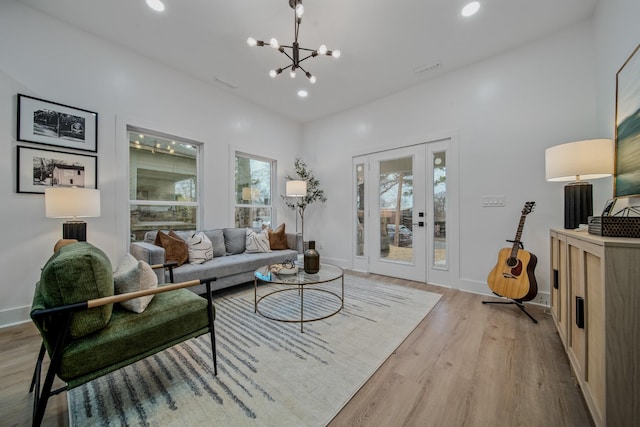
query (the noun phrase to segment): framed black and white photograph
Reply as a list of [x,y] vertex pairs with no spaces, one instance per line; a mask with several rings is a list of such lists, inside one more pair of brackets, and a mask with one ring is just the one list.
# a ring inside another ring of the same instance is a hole
[[616,111],[615,150],[616,154],[615,167],[614,193],[616,197],[636,196],[640,194],[640,58],[640,44],[619,70],[616,77]]
[[17,146],[17,193],[44,193],[46,187],[69,187],[73,186],[93,189],[97,188],[97,156],[77,154],[22,146]]
[[18,110],[17,139],[21,141],[37,143],[93,152],[97,152],[97,127],[98,113],[61,104],[24,95],[18,93]]

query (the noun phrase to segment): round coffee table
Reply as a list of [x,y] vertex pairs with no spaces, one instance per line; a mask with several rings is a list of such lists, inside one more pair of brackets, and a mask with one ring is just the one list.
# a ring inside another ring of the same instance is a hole
[[[300,323],[301,332],[303,332],[304,323],[325,319],[334,315],[341,311],[344,305],[344,274],[342,268],[329,264],[320,264],[320,269],[318,273],[312,274],[305,273],[301,266],[296,274],[276,274],[269,271],[269,265],[262,266],[254,272],[254,311],[264,317],[275,321],[293,323]],[[284,292],[298,292],[300,300],[300,317],[294,319],[267,314],[260,310],[259,303],[264,300]],[[335,310],[329,309],[330,313],[310,318],[304,318],[304,296],[305,292],[321,292],[328,295],[339,303],[339,307]],[[271,284],[276,284],[284,286],[270,292],[262,296],[258,297],[258,283],[259,281]],[[337,280],[341,278],[341,289],[340,293],[336,290],[321,286]]]

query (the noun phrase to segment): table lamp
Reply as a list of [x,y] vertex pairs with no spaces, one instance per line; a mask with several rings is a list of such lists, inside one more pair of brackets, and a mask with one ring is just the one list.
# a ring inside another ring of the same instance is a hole
[[546,149],[545,154],[546,181],[573,181],[564,186],[565,191],[564,202],[564,229],[576,229],[581,224],[587,224],[588,219],[593,213],[592,185],[584,179],[595,179],[612,176],[614,168],[614,148],[612,139],[591,139],[562,144]]
[[75,239],[79,241],[86,241],[86,222],[77,218],[94,217],[99,217],[101,212],[100,205],[100,191],[96,189],[81,188],[75,187],[50,187],[45,189],[45,206],[47,218],[71,218],[71,220],[63,223],[63,239]]

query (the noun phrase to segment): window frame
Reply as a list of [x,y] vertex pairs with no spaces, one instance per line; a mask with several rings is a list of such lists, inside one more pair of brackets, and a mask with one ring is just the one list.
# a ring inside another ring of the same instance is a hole
[[[231,224],[235,227],[239,226],[236,220],[236,210],[239,208],[255,208],[262,207],[271,209],[270,221],[271,227],[277,223],[277,206],[274,200],[278,198],[277,183],[277,159],[263,155],[253,154],[247,151],[239,149],[232,149],[230,159],[230,212]],[[270,164],[271,169],[270,174],[270,205],[247,203],[236,203],[236,186],[237,188],[235,167],[237,157],[266,162]]]
[[[204,143],[176,135],[150,129],[127,124],[125,129],[127,148],[127,213],[127,233],[129,237],[129,241],[134,241],[133,234],[131,216],[131,210],[133,205],[156,206],[160,206],[195,207],[195,230],[201,230],[203,214],[203,192],[204,183],[202,163],[204,155]],[[196,156],[195,160],[196,164],[196,180],[195,201],[172,201],[131,199],[131,186],[135,178],[131,173],[130,134],[131,132],[169,140],[173,140],[192,145],[196,148]]]

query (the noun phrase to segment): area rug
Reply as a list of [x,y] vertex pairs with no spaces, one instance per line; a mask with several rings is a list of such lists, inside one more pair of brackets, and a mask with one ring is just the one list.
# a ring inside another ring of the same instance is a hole
[[[440,295],[417,289],[383,283],[352,275],[345,275],[345,308],[333,317],[305,324],[303,334],[299,324],[276,322],[254,313],[254,289],[250,286],[215,298],[216,314],[215,328],[218,353],[218,375],[214,378],[209,334],[195,338],[70,391],[68,395],[70,421],[73,426],[100,425],[182,426],[187,425],[254,426],[325,426],[423,319],[440,299]],[[274,316],[299,316],[299,296],[296,291],[280,293],[262,301],[260,307]],[[339,302],[334,296],[321,292],[304,292],[305,316],[319,317],[334,310]],[[274,289],[264,284],[258,288],[260,296]],[[338,281],[328,285],[339,294],[341,285]]]

